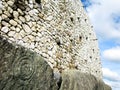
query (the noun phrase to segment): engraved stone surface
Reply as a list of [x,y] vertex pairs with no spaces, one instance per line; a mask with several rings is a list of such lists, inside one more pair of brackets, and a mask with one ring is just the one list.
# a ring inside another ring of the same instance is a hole
[[5,40],[1,37],[0,38],[0,90],[57,90],[57,88],[58,88],[55,80],[54,79],[53,72],[49,65],[47,63],[41,56],[36,53],[33,52],[23,47],[13,44],[11,44]]

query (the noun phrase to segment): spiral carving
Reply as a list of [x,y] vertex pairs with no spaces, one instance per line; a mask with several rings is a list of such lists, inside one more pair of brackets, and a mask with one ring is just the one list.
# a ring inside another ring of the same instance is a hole
[[20,57],[15,60],[13,64],[13,72],[14,76],[16,76],[23,80],[30,80],[30,77],[31,79],[35,72],[35,65],[33,61],[32,57],[24,56],[22,57]]
[[29,50],[21,46],[9,43],[6,39],[5,41],[1,36],[0,39],[0,90],[57,90],[57,85],[55,81],[53,76],[53,72],[49,65],[47,63],[41,56],[36,53]]

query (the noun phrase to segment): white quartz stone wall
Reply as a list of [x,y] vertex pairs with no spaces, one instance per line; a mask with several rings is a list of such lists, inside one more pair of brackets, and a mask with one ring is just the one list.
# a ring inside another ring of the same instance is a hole
[[78,0],[2,0],[2,6],[0,10],[0,35],[1,35],[8,39],[11,43],[15,43],[19,44],[36,52],[43,56],[44,58],[49,64],[53,69],[56,72],[62,72],[63,70],[72,69],[77,69],[83,72],[92,74],[96,76],[97,77],[102,78],[101,65],[100,59],[99,56],[99,51],[95,34],[87,16],[80,1]]

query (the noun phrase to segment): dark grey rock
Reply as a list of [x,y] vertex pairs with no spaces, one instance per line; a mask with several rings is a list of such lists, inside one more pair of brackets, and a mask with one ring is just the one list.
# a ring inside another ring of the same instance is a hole
[[41,56],[36,53],[29,50],[21,46],[15,45],[8,42],[1,37],[0,38],[0,90],[57,90],[58,88],[55,80],[54,79],[53,71],[47,63],[47,62],[42,59]]
[[62,83],[60,89],[61,90],[111,90],[111,89],[108,85],[104,84],[105,83],[100,80],[96,80],[98,79],[92,75],[87,74],[83,73],[79,72],[81,71],[75,70],[69,70],[64,72],[63,71],[62,78]]

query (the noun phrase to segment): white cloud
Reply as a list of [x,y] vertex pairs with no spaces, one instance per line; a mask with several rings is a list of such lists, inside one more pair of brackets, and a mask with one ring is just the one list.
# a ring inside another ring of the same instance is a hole
[[119,38],[120,40],[120,28],[116,28],[116,25],[118,24],[115,23],[112,15],[115,14],[116,16],[120,16],[120,7],[119,3],[120,5],[120,0],[96,0],[98,1],[94,0],[90,0],[93,2],[93,5],[88,7],[87,10],[92,23],[93,24],[96,31],[99,36],[105,38],[103,39],[107,38],[105,39],[116,38],[114,39]]
[[103,50],[102,56],[105,60],[118,61],[120,61],[120,46],[116,46],[116,47],[108,49],[104,51]]
[[114,81],[119,81],[119,86],[120,84],[120,75],[119,74],[115,72],[110,70],[111,69],[106,68],[102,68],[103,73],[103,77],[109,80]]
[[112,87],[112,90],[120,90],[120,75],[116,72],[109,70],[111,69],[106,68],[102,68],[104,80],[104,82]]
[[112,90],[120,90],[120,82],[116,82],[105,79],[104,78],[104,82],[108,85],[112,87]]

